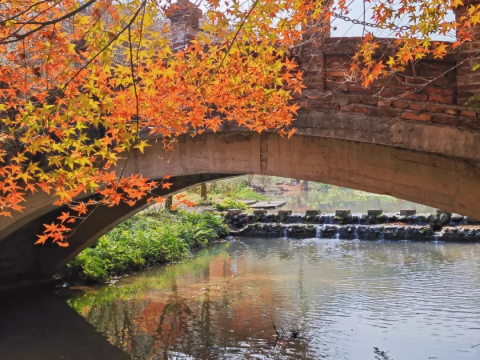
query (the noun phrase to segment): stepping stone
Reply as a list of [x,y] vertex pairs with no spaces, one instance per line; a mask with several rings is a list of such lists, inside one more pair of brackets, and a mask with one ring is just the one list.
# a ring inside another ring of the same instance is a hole
[[285,205],[286,201],[274,201],[270,202],[258,202],[252,205],[250,205],[250,208],[257,209],[274,209],[282,206]]
[[335,211],[335,216],[344,217],[345,217],[349,215],[350,215],[351,211],[347,209],[339,209]]
[[243,203],[244,204],[248,206],[249,205],[253,205],[253,204],[257,203],[257,200],[238,200],[238,201]]
[[319,213],[320,215],[320,211],[318,210],[306,210],[306,216],[313,216],[313,217],[318,215]]

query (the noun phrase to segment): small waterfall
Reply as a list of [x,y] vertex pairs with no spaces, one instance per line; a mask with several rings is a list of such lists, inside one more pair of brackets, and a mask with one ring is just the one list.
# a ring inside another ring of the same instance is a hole
[[354,237],[355,240],[359,240],[359,226],[355,226]]
[[339,229],[337,226],[337,230],[333,238],[339,240],[340,238],[340,234]]
[[385,229],[383,228],[380,233],[379,238],[378,242],[379,241],[380,242],[384,242],[385,238]]
[[405,229],[405,239],[400,241],[404,242],[409,242],[410,240],[408,239],[409,235],[409,228],[408,225]]
[[321,238],[322,234],[322,227],[321,225],[317,225],[316,228],[316,238]]
[[281,233],[281,237],[284,239],[288,238],[287,237],[287,227],[283,227]]

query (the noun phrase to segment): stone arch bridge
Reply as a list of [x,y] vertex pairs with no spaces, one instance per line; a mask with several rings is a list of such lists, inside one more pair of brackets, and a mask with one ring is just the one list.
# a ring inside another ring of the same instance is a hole
[[[145,154],[133,153],[125,168],[125,175],[137,173],[156,180],[168,174],[174,175],[172,190],[157,190],[164,196],[204,182],[241,174],[263,174],[322,182],[392,196],[480,219],[480,114],[465,103],[480,87],[480,75],[470,70],[478,62],[479,34],[475,40],[441,60],[427,59],[417,62],[404,74],[377,81],[371,88],[365,89],[359,84],[345,79],[350,59],[360,39],[352,38],[328,38],[320,45],[311,44],[303,47],[296,57],[304,73],[306,89],[295,99],[301,107],[294,125],[298,130],[289,140],[272,133],[257,134],[225,123],[219,132],[181,138],[174,152],[165,153],[160,142],[144,150]],[[61,210],[52,205],[53,199],[42,192],[27,196],[26,209],[12,218],[0,218],[0,283],[39,279],[50,276],[111,228],[147,206],[143,201],[132,207],[125,204],[111,208],[101,208],[73,232],[68,249],[54,245],[32,246],[37,236],[43,229],[42,224],[53,221]],[[184,17],[172,19],[172,24],[178,23],[189,28],[188,37],[195,31],[189,22],[195,17],[190,16],[182,23]],[[390,40],[384,39],[382,51],[390,51]]]

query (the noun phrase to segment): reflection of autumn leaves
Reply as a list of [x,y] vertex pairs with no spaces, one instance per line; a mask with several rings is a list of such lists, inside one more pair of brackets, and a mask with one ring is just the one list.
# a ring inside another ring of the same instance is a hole
[[[265,339],[274,337],[274,332],[270,320],[265,321],[265,317],[274,319],[276,308],[288,308],[292,306],[285,303],[285,298],[276,298],[267,264],[253,263],[243,257],[238,258],[217,256],[205,268],[175,277],[163,290],[145,290],[141,295],[130,300],[118,300],[110,306],[83,308],[89,312],[88,319],[108,334],[110,341],[133,355],[139,355],[143,359],[155,358],[160,352],[165,359],[168,351],[182,351],[184,347],[197,353],[197,356],[208,356],[212,344],[219,345],[223,342],[233,344],[243,341],[247,338]],[[271,313],[264,313],[264,309],[268,309]],[[174,265],[169,269],[174,271]]]

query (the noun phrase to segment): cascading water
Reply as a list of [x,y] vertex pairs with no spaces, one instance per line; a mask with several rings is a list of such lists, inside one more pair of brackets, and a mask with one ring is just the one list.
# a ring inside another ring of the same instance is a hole
[[381,228],[379,236],[379,240],[377,241],[381,242],[384,242],[385,230],[384,228]]
[[340,240],[340,234],[338,226],[336,229],[337,229],[335,234],[333,238],[338,240],[339,238]]
[[287,227],[283,227],[281,233],[281,237],[284,239],[288,238],[287,237]]
[[317,225],[316,228],[316,238],[321,238],[322,234],[322,227],[321,225]]

